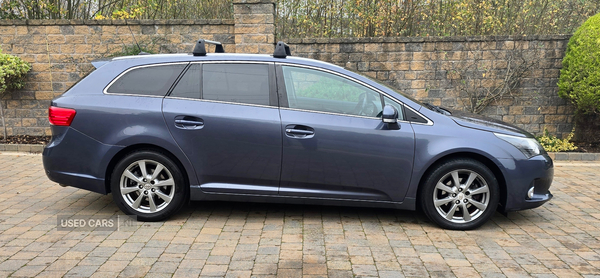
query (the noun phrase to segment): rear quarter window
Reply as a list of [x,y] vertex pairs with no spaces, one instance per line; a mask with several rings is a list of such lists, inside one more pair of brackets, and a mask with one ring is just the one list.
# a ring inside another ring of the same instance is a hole
[[107,93],[116,94],[141,95],[156,96],[165,96],[169,89],[185,67],[187,64],[170,64],[166,65],[153,65],[134,68],[127,71],[112,82],[106,91]]

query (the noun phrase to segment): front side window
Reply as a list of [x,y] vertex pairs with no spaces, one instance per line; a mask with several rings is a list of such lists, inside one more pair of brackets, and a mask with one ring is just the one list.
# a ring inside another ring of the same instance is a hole
[[269,65],[263,64],[207,64],[202,65],[202,89],[201,91],[202,99],[240,103],[262,105],[269,105],[269,76],[268,69]]
[[137,95],[164,96],[168,91],[186,65],[184,64],[173,64],[169,65],[162,65],[142,67],[133,69],[120,76],[107,90],[108,93]]
[[382,103],[380,94],[362,85],[336,75],[316,70],[294,67],[284,66],[282,67],[289,108],[318,111],[324,112],[373,117],[379,117],[382,110]]

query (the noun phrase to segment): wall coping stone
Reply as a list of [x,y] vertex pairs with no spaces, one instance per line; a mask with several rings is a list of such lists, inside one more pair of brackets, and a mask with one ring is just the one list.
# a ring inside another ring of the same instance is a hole
[[541,41],[564,40],[568,40],[573,35],[569,34],[563,34],[559,35],[543,35],[521,36],[459,36],[437,37],[429,36],[431,37],[371,37],[349,38],[295,38],[287,39],[286,43],[291,44],[309,44],[350,43],[392,43],[396,42],[407,43],[438,42],[478,42],[501,41]]
[[54,19],[52,20],[0,20],[0,26],[7,26],[16,25],[21,26],[25,25],[30,26],[45,26],[68,25],[234,25],[234,19],[212,19],[174,20],[82,20],[80,19],[76,20]]

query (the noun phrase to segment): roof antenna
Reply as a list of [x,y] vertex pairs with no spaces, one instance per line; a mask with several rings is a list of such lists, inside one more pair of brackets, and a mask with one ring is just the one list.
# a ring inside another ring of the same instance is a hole
[[124,19],[127,26],[133,38],[135,43],[137,46],[139,50],[139,53],[136,55],[146,55],[151,54],[143,51],[142,50],[135,37],[130,27],[130,25],[128,25],[127,19]]

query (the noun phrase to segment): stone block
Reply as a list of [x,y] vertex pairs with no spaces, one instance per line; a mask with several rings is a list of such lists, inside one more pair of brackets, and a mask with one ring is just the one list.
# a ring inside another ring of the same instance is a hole
[[421,61],[412,61],[414,62],[410,62],[410,70],[424,70],[425,68],[425,63]]
[[399,70],[406,71],[412,68],[410,68],[411,63],[409,62],[393,62],[392,65],[392,70]]
[[369,43],[364,45],[364,51],[367,52],[379,52],[383,51],[383,48],[381,43]]
[[244,45],[237,45],[236,48],[236,53],[257,53],[259,52],[259,48],[257,44],[253,44],[251,45],[248,44]]
[[83,35],[69,35],[65,36],[65,43],[68,44],[82,44],[86,43],[85,36]]
[[406,51],[411,52],[419,52],[423,50],[423,43],[406,43],[405,46]]
[[369,68],[370,70],[381,71],[383,70],[388,71],[392,69],[392,65],[391,63],[383,62],[370,62],[369,64]]
[[49,44],[61,44],[65,43],[65,36],[63,35],[48,35],[46,39]]
[[413,55],[413,60],[417,61],[430,60],[430,53],[424,52],[414,52]]
[[28,34],[28,30],[27,26],[18,26],[14,27],[16,28],[16,34],[19,35],[26,35]]
[[384,43],[382,46],[382,51],[389,52],[394,52],[405,51],[405,44],[403,43]]
[[241,35],[241,39],[242,39],[240,43],[252,44],[257,43],[268,43],[268,39],[266,35],[260,34],[243,34],[245,35]]

